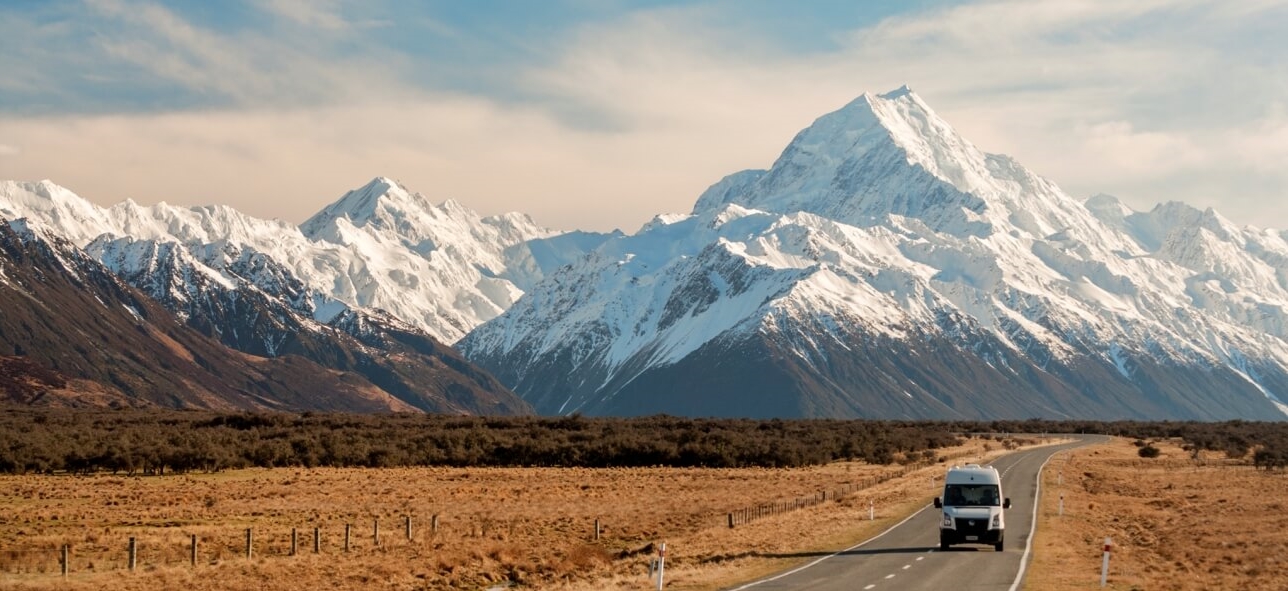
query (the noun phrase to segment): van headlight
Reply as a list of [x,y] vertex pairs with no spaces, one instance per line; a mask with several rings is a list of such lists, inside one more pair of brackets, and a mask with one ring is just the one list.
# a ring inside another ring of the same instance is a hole
[[1000,513],[993,516],[992,521],[992,527],[995,529],[1000,528],[1000,521],[1001,515]]
[[948,527],[953,527],[953,518],[948,514],[944,514],[943,519],[943,526]]

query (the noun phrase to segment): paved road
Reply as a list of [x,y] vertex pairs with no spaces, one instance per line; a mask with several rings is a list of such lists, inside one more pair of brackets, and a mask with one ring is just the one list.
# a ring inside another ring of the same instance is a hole
[[1006,512],[1006,552],[998,553],[989,546],[979,545],[955,546],[947,552],[939,551],[937,524],[941,514],[929,505],[900,524],[871,540],[833,555],[826,555],[800,568],[737,587],[730,591],[859,591],[907,590],[1006,591],[1019,588],[1021,564],[1030,558],[1027,551],[1037,496],[1037,475],[1040,468],[1052,454],[1068,448],[1107,440],[1097,436],[1078,436],[1080,440],[1072,443],[1017,452],[1000,458],[992,463],[1002,474],[1004,493],[1012,499],[1012,508]]

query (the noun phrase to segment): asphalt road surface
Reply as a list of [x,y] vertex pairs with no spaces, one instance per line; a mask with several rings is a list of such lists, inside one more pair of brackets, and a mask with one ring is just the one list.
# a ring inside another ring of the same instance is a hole
[[1012,507],[1006,513],[1005,552],[998,553],[989,545],[954,546],[946,552],[938,549],[938,523],[941,513],[930,505],[880,535],[856,546],[833,554],[822,554],[802,567],[733,588],[729,591],[872,591],[897,590],[1010,591],[1019,589],[1023,578],[1022,566],[1027,566],[1037,494],[1037,474],[1045,462],[1056,452],[1078,446],[1108,440],[1099,436],[1077,436],[1079,440],[1071,443],[1022,451],[1001,457],[991,463],[1001,472],[1004,494],[1012,500]]

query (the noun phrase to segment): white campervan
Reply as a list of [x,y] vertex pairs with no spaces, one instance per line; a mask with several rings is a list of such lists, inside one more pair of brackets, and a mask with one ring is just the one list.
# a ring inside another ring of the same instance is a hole
[[1002,486],[999,473],[993,466],[968,465],[951,467],[946,474],[943,497],[935,497],[934,506],[942,510],[939,528],[941,550],[947,550],[951,545],[965,543],[993,545],[997,552],[1003,551],[1005,522],[1003,511],[1011,506],[1010,499],[1002,497]]

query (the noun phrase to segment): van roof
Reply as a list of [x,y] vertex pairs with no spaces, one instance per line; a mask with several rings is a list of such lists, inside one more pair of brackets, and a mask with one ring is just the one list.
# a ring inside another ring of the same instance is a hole
[[949,469],[946,475],[945,480],[946,484],[979,483],[1000,484],[1000,475],[996,468],[992,466],[981,466],[977,464],[969,464],[965,466],[955,466]]

